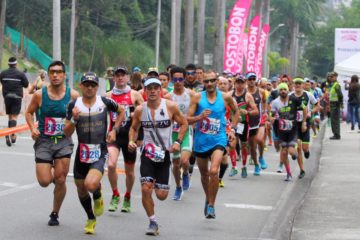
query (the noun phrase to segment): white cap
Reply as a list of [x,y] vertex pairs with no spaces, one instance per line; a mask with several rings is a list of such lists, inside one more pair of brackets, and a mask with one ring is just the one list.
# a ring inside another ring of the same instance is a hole
[[145,79],[144,86],[146,87],[151,84],[157,84],[161,86],[161,83],[159,79],[155,78],[150,78],[146,80]]

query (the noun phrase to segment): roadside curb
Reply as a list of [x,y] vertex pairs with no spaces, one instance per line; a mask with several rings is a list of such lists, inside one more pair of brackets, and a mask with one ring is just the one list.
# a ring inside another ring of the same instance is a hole
[[304,201],[306,195],[319,169],[319,165],[326,128],[326,121],[321,123],[321,129],[318,134],[318,138],[314,140],[310,150],[311,154],[310,158],[306,160],[305,167],[306,173],[306,177],[300,180],[294,178],[293,182],[287,185],[285,188],[272,212],[268,218],[265,225],[259,235],[259,239],[267,239],[286,240],[291,239],[291,235],[294,221],[297,213]]

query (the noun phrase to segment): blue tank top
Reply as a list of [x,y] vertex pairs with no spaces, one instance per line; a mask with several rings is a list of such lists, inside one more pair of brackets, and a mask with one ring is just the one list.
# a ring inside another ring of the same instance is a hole
[[216,90],[216,99],[214,103],[210,103],[207,98],[206,91],[201,92],[201,97],[196,110],[195,115],[199,115],[206,109],[210,109],[211,113],[208,118],[205,119],[196,123],[195,133],[194,138],[194,151],[200,153],[205,152],[213,148],[218,145],[222,146],[225,148],[227,144],[226,129],[226,122],[225,118],[226,110],[225,105],[221,91]]
[[39,113],[39,124],[38,128],[40,132],[42,137],[47,137],[64,136],[64,123],[66,115],[67,106],[71,99],[70,88],[67,87],[65,95],[62,99],[58,100],[53,100],[49,98],[48,94],[47,87],[43,87],[42,90],[42,102]]

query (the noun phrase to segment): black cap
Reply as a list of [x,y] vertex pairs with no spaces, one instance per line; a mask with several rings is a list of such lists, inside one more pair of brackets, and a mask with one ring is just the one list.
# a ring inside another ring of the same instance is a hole
[[81,79],[81,83],[86,82],[93,82],[97,84],[99,83],[99,80],[95,73],[91,72],[88,72],[84,74]]
[[14,57],[10,57],[8,61],[9,66],[10,65],[14,65],[17,64],[17,59]]
[[114,73],[121,72],[125,72],[123,73],[128,74],[128,70],[126,66],[120,65],[118,66],[114,69]]

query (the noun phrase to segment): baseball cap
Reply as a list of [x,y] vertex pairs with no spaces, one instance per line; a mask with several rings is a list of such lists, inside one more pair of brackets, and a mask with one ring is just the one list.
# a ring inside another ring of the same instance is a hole
[[243,75],[239,75],[235,80],[235,82],[245,82],[245,79]]
[[157,76],[159,76],[158,69],[155,67],[150,67],[148,70],[148,71],[147,75],[150,76],[148,75],[155,74]]
[[281,89],[286,89],[284,90],[289,91],[288,85],[285,83],[280,83],[277,87],[277,88],[280,92]]
[[146,87],[150,85],[151,84],[157,84],[161,86],[161,83],[159,79],[155,78],[148,78],[150,79],[146,79],[144,83],[145,88]]
[[86,82],[93,82],[97,84],[99,83],[99,80],[95,73],[91,72],[87,72],[86,74],[85,72],[81,78],[81,83]]
[[294,78],[292,81],[295,83],[297,82],[304,83],[305,82],[303,78],[296,77],[298,78]]
[[141,69],[140,68],[136,66],[136,67],[133,68],[133,72],[141,72]]
[[118,66],[114,69],[114,73],[121,72],[125,72],[123,73],[128,74],[128,70],[126,66],[120,65]]
[[278,78],[279,77],[273,76],[270,81],[270,82],[274,83],[272,82],[277,82]]
[[115,69],[113,67],[109,67],[105,70],[108,71],[113,71]]
[[252,72],[249,72],[248,74],[247,72],[246,79],[249,79],[251,77],[255,77],[256,79],[256,74]]

